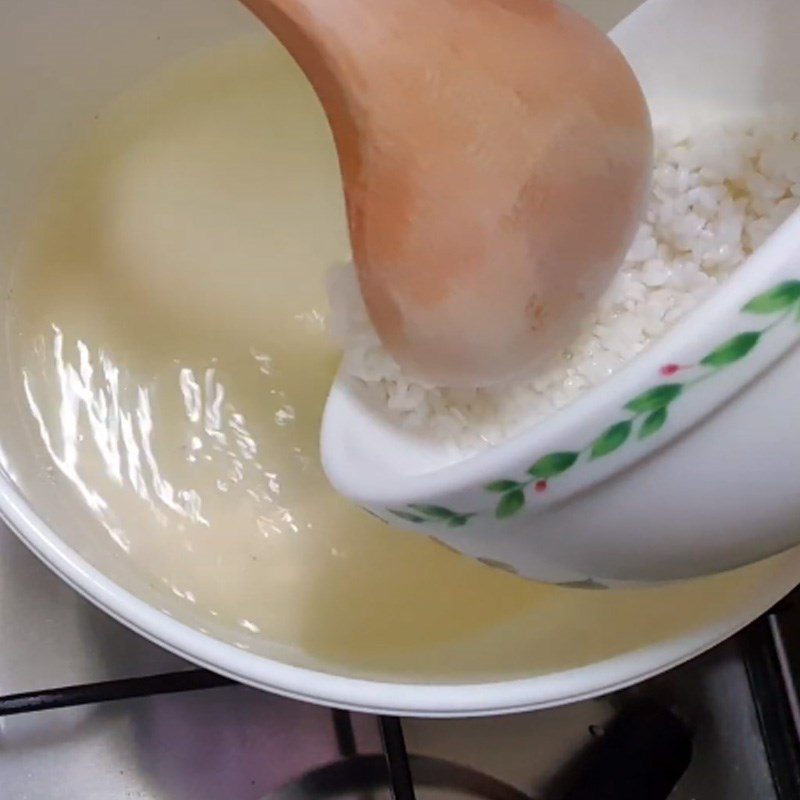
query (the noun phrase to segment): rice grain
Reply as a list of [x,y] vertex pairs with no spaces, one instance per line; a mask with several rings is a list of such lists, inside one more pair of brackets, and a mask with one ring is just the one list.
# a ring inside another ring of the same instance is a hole
[[644,221],[614,282],[582,329],[575,342],[545,371],[482,389],[452,389],[433,386],[409,379],[382,346],[367,317],[352,264],[334,267],[329,275],[330,331],[344,352],[343,371],[376,408],[398,424],[434,440],[455,444],[464,454],[493,445],[542,420],[606,380],[715,291],[775,229],[800,207],[800,120],[780,112],[755,121],[735,121],[694,131],[689,137],[664,130],[658,132],[653,182]]

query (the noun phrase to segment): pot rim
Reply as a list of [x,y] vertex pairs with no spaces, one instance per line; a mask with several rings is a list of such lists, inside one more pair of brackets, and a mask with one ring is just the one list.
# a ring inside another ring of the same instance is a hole
[[5,474],[0,474],[0,513],[29,549],[73,588],[105,612],[159,646],[204,667],[248,685],[294,699],[363,712],[426,717],[484,716],[521,712],[575,702],[624,688],[685,662],[729,637],[776,603],[795,586],[800,569],[800,549],[776,558],[774,574],[764,581],[764,591],[757,599],[708,628],[578,668],[527,678],[463,684],[393,682],[358,678],[284,663],[271,658],[247,652],[220,641],[160,611],[110,580],[61,540],[50,527],[39,518]]

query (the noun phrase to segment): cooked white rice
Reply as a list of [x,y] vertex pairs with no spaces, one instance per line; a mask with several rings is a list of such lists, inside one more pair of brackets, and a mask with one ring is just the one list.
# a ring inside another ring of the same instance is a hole
[[488,388],[466,390],[434,387],[406,378],[380,342],[365,312],[352,264],[335,267],[329,276],[330,330],[344,352],[343,369],[376,407],[401,425],[437,439],[454,443],[467,452],[501,441],[563,407],[608,378],[706,298],[800,205],[800,119],[779,113],[754,122],[741,120],[694,131],[687,137],[667,131],[658,132],[653,185],[646,216],[618,276],[572,346],[545,371]]

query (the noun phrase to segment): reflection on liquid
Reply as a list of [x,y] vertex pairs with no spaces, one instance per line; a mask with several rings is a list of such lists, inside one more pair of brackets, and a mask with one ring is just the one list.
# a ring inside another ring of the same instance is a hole
[[[43,368],[56,379],[60,399],[53,420],[49,424],[33,389],[35,376],[23,369],[22,379],[26,398],[44,444],[53,462],[80,492],[89,507],[96,512],[127,552],[131,544],[120,530],[107,501],[80,475],[79,458],[82,443],[89,437],[88,445],[102,462],[103,473],[116,485],[127,487],[149,505],[157,522],[163,526],[169,523],[169,511],[180,520],[209,526],[209,520],[203,516],[201,495],[194,488],[178,488],[164,475],[154,452],[154,420],[151,390],[145,386],[125,387],[128,391],[121,392],[119,368],[102,349],[95,356],[80,338],[75,344],[74,360],[65,354],[63,333],[58,326],[52,325],[52,343],[38,349],[40,355],[51,355],[52,363]],[[252,462],[257,470],[262,470],[256,458],[257,446],[247,427],[244,416],[231,407],[224,407],[225,390],[212,367],[205,370],[201,382],[189,368],[181,368],[178,381],[189,425],[195,429],[186,448],[186,461],[194,463],[200,458],[212,461],[211,451],[221,452],[230,459],[225,479],[217,479],[216,487],[226,492],[230,483],[238,483],[245,478],[245,462]],[[257,499],[273,502],[280,491],[276,474],[264,473],[266,490],[257,495],[252,488],[247,490]],[[281,517],[287,520],[287,510],[281,509]]]
[[12,482],[16,483],[18,479],[15,471],[12,466],[9,458],[1,443],[0,445],[0,470],[6,474]]
[[[49,428],[33,395],[29,374],[23,370],[23,384],[28,402],[34,418],[38,424],[40,435],[55,464],[76,487],[92,510],[101,514],[107,510],[108,506],[106,502],[97,492],[86,485],[77,472],[78,415],[76,410],[80,395],[74,394],[71,388],[72,378],[76,373],[72,370],[68,371],[64,369],[63,358],[63,343],[59,329],[53,324],[55,335],[55,362],[57,366],[57,379],[63,397],[58,410],[58,429],[63,441],[63,451],[60,456],[53,442]],[[85,396],[90,391],[84,391]]]

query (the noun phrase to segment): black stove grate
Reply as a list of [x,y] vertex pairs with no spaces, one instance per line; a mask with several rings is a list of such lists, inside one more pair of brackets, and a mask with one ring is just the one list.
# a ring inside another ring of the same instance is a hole
[[21,693],[0,697],[0,717],[71,707],[166,694],[222,687],[234,685],[234,681],[205,670],[199,669],[164,674],[80,685],[33,692]]
[[[94,683],[8,695],[0,698],[0,717],[161,695],[226,687],[236,685],[234,681],[201,668],[164,674]],[[381,716],[380,720],[385,764],[381,782],[389,785],[396,800],[416,800],[410,760],[406,747],[401,721],[394,717]],[[355,734],[350,713],[339,709],[331,709],[331,717],[339,754],[346,761],[356,759],[357,751]],[[495,800],[521,800],[509,786],[510,793],[496,795]]]
[[797,613],[800,609],[800,594],[796,593],[781,603],[769,614],[746,629],[739,637],[739,641],[775,789],[778,800],[798,800],[800,796],[800,705],[797,700],[800,683],[800,620]]

